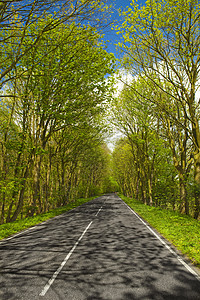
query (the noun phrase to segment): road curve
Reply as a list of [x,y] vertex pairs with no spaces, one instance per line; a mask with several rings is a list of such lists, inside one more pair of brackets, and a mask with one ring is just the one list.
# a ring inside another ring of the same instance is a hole
[[200,281],[196,273],[192,274],[183,261],[177,257],[159,237],[137,217],[117,195],[110,194],[102,196],[60,216],[54,218],[20,234],[0,242],[0,300],[108,300],[176,300],[200,300]]

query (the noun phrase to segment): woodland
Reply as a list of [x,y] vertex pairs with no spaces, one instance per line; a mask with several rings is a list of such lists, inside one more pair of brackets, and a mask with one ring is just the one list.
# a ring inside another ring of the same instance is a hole
[[[25,1],[0,1],[0,121],[0,225],[46,212],[54,208],[61,207],[80,198],[86,198],[110,192],[118,192],[138,200],[147,205],[175,210],[198,219],[200,215],[200,131],[199,124],[200,102],[200,5],[198,0],[147,0],[144,6],[132,1],[131,6],[120,12],[123,22],[117,25],[111,18],[113,1],[71,0],[66,1],[50,0],[33,0]],[[117,47],[120,59],[116,59],[113,53],[107,52],[102,33],[110,27],[121,37]],[[120,132],[120,138],[115,140],[114,151],[110,150],[107,145],[108,138],[113,136],[115,131]],[[123,88],[115,92],[119,82],[123,83]]]

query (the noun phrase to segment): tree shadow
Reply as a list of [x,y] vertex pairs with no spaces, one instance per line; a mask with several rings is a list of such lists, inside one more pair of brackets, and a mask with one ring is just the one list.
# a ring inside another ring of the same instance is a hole
[[[96,213],[101,206],[105,197],[101,197],[83,205],[79,208],[63,215],[61,217],[39,226],[38,230],[33,230],[22,236],[1,244],[0,250],[3,254],[1,263],[0,280],[0,300],[32,299],[87,300],[172,300],[196,300],[200,299],[200,282],[181,265],[178,261],[156,238],[126,207],[117,196],[113,194],[106,201],[101,212],[95,217]],[[93,218],[93,223],[64,267],[49,290],[43,298],[38,295],[52,276],[91,220]]]

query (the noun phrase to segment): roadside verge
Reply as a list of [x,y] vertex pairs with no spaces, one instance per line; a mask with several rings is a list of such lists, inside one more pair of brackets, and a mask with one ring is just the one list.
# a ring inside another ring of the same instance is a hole
[[27,229],[43,222],[57,216],[62,214],[79,206],[94,199],[98,197],[99,196],[94,196],[96,197],[84,198],[78,199],[73,202],[68,203],[66,206],[61,207],[51,210],[48,212],[44,213],[31,217],[30,217],[10,223],[7,223],[0,225],[0,240],[7,238]]
[[126,197],[122,195],[119,195],[122,200],[145,220],[154,228],[166,239],[171,243],[187,258],[191,261],[194,266],[198,268],[198,271],[200,271],[200,222],[192,218],[192,217],[180,214],[180,213],[155,207],[152,207],[145,205],[139,201]]

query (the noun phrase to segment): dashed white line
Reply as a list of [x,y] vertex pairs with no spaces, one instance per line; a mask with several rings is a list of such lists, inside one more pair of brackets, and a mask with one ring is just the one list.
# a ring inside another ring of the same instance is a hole
[[69,259],[72,254],[83,237],[93,222],[92,220],[85,229],[77,241],[74,245],[73,247],[67,255],[59,267],[48,282],[45,286],[42,291],[39,295],[41,296],[45,296],[45,295],[49,289],[64,266]]
[[150,232],[152,232],[155,237],[171,252],[184,267],[191,273],[200,281],[200,277],[186,262],[168,245],[166,243],[163,239],[161,239],[159,235],[149,226],[142,220],[136,212],[132,209],[121,199],[122,201],[133,214],[148,228]]
[[98,215],[101,210],[103,206],[102,206],[95,215],[95,216],[99,216]]
[[[58,215],[52,218],[46,220],[33,226],[23,230],[18,233],[16,233],[9,237],[5,238],[1,240],[0,239],[0,244],[4,243],[9,240],[14,239],[14,238],[27,233],[28,232],[34,229],[36,229],[36,231],[39,227],[40,226],[50,222],[58,218],[62,217],[63,214],[59,215]],[[72,211],[77,209],[77,207],[76,207],[72,209],[66,212],[72,212]]]
[[[79,238],[76,242],[73,247],[62,262],[58,269],[55,272],[51,278],[45,286],[42,291],[39,295],[41,296],[45,296],[45,295],[55,280],[58,275],[59,274],[74,251],[85,234],[92,224],[93,222],[92,220],[85,229]],[[99,212],[101,211],[103,206],[101,206],[101,207],[97,212],[95,215],[96,216],[98,216]]]

